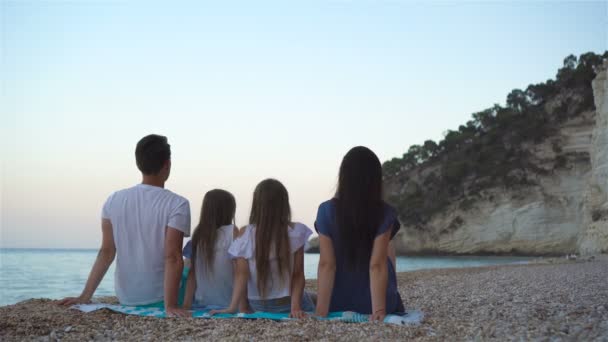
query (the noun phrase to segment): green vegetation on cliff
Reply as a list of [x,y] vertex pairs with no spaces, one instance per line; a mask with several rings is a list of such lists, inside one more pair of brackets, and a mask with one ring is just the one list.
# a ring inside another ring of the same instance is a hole
[[[467,209],[474,203],[476,195],[483,189],[501,186],[508,188],[534,184],[534,174],[547,174],[547,170],[536,165],[530,157],[530,150],[525,145],[541,143],[556,133],[560,124],[581,114],[595,109],[591,84],[602,61],[608,58],[608,51],[600,55],[590,52],[577,57],[572,55],[565,58],[563,67],[558,70],[556,79],[528,86],[525,90],[515,89],[507,95],[506,106],[495,105],[472,115],[472,119],[455,130],[447,130],[443,140],[437,143],[431,140],[410,147],[402,157],[385,162],[383,166],[385,181],[392,191],[387,191],[388,199],[397,209],[404,224],[421,228],[434,215],[457,201],[462,209]],[[584,158],[589,156],[571,155],[562,152],[558,143],[553,143],[553,149],[557,156],[554,161],[554,168],[563,167],[569,158]],[[455,230],[460,223],[456,220],[453,224]]]

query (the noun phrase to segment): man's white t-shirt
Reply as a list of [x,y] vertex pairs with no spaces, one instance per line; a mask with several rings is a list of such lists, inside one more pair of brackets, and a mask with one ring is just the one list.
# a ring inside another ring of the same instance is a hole
[[107,200],[103,207],[102,218],[111,220],[116,248],[115,291],[121,305],[145,305],[162,301],[164,297],[164,246],[166,229],[177,229],[189,237],[191,223],[189,202],[184,198],[170,191],[160,187],[142,184],[115,192]]

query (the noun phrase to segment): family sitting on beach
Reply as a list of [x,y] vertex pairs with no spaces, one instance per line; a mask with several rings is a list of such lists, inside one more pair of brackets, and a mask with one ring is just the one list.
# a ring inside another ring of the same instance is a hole
[[395,210],[382,200],[382,168],[378,157],[366,147],[354,147],[344,157],[340,167],[337,191],[333,199],[320,204],[314,226],[319,235],[320,251],[317,295],[304,291],[304,246],[312,232],[305,224],[292,222],[288,192],[280,181],[273,179],[262,180],[255,188],[248,225],[239,229],[234,225],[236,205],[235,197],[227,191],[216,189],[206,193],[203,200],[200,221],[194,231],[188,256],[191,264],[187,276],[183,301],[178,300],[183,266],[183,238],[190,235],[190,208],[187,199],[163,188],[171,170],[170,146],[165,136],[149,135],[138,141],[135,152],[137,166],[143,177],[141,184],[113,193],[104,204],[102,212],[102,244],[83,291],[79,297],[71,297],[58,301],[64,305],[88,303],[112,263],[116,257],[115,289],[119,302],[124,305],[164,307],[167,316],[189,317],[191,307],[216,308],[212,313],[229,313],[257,311],[290,313],[290,317],[301,318],[310,313],[323,317],[334,311],[352,311],[371,315],[371,320],[382,321],[386,314],[405,312],[397,287],[394,250],[390,242],[400,227]]

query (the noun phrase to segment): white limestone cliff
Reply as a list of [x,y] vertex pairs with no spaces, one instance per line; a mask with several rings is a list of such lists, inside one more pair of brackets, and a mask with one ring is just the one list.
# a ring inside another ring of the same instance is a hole
[[[515,254],[538,255],[575,253],[588,254],[608,252],[608,80],[607,73],[608,63],[604,63],[604,68],[593,82],[594,98],[596,110],[581,115],[563,124],[556,138],[560,143],[562,150],[580,156],[569,160],[565,168],[548,167],[548,175],[536,176],[536,186],[514,191],[498,188],[483,191],[480,198],[469,208],[464,210],[456,203],[433,217],[422,230],[412,226],[404,226],[394,241],[398,252],[402,254],[428,253],[463,254]],[[551,141],[529,147],[538,163],[553,161],[556,153],[551,146]]]
[[592,83],[596,110],[595,125],[590,152],[591,163],[592,167],[588,187],[584,195],[584,215],[578,242],[578,249],[580,253],[587,254],[604,253],[608,252],[608,61],[604,61],[604,71],[599,73]]

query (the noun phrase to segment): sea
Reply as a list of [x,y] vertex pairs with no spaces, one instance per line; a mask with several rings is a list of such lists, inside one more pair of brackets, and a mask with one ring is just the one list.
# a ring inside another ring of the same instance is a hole
[[[2,248],[0,252],[0,306],[12,304],[31,298],[45,298],[56,299],[68,296],[77,296],[81,292],[97,254],[97,250],[93,249],[12,249]],[[521,257],[468,256],[464,257],[408,257],[402,256],[397,258],[397,271],[401,272],[425,269],[471,267],[502,264],[525,263],[529,262],[533,258]],[[94,296],[114,296],[114,265],[112,265],[97,290]],[[307,279],[316,279],[319,254],[305,254],[305,275]]]

